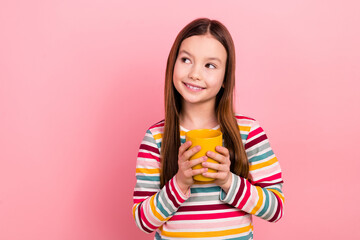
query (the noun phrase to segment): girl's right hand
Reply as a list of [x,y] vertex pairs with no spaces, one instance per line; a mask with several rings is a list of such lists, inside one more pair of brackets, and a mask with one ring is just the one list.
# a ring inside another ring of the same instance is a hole
[[204,168],[193,170],[192,167],[203,162],[207,160],[207,156],[204,156],[200,158],[192,160],[188,160],[196,153],[199,152],[201,148],[200,146],[196,146],[188,150],[188,148],[192,145],[191,141],[186,142],[180,146],[179,150],[178,161],[178,171],[176,175],[176,180],[178,184],[178,185],[184,194],[189,190],[190,186],[194,183],[193,176],[207,172],[208,168]]

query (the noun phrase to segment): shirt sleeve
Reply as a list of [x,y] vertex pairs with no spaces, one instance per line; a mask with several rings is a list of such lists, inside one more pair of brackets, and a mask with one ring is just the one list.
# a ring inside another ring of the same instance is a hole
[[227,194],[222,189],[221,192],[220,199],[225,202],[243,211],[257,216],[270,222],[276,222],[281,219],[283,214],[284,196],[282,190],[283,180],[280,165],[271,147],[268,139],[264,131],[256,120],[254,121],[250,129],[245,145],[245,149],[249,162],[249,179],[244,178],[232,173],[232,182]]
[[133,210],[132,212],[137,226],[143,231],[147,233],[153,232],[174,215],[182,203],[189,197],[189,193],[183,194],[177,184],[175,176],[166,183],[164,187],[160,189],[160,153],[159,148],[151,131],[147,130],[139,148],[136,165],[136,185],[133,194]]

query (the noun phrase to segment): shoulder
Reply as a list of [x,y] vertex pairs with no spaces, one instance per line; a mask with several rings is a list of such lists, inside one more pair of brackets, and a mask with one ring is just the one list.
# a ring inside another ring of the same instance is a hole
[[254,119],[256,118],[250,117],[250,116],[239,113],[234,113],[235,117],[239,126],[240,127],[247,128],[251,128],[253,125],[258,124],[257,120]]
[[268,140],[267,134],[259,122],[259,121],[254,119],[254,118],[240,114],[235,114],[239,127],[239,128],[241,135],[243,135],[247,142],[245,146],[245,149],[247,149],[254,145],[255,145],[260,142],[267,142]]
[[147,132],[152,134],[153,136],[155,135],[162,134],[164,130],[165,119],[162,120],[157,122],[153,124],[148,127]]
[[159,154],[160,152],[162,136],[163,131],[164,127],[164,120],[161,120],[149,126],[147,129],[142,143],[147,143],[145,144],[150,145],[153,147],[152,151]]
[[259,121],[252,117],[238,113],[236,113],[234,114],[237,121],[240,132],[241,136],[242,134],[243,139],[249,140],[251,138],[255,136],[265,135],[265,133],[259,122]]

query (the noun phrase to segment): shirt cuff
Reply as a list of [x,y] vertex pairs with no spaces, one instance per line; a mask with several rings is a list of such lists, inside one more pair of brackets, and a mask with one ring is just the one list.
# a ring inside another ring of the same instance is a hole
[[231,203],[236,194],[238,189],[237,188],[238,183],[240,179],[238,178],[240,177],[233,173],[231,173],[232,175],[232,180],[231,184],[227,193],[222,189],[221,188],[220,196],[220,200],[227,203]]
[[173,179],[174,185],[176,189],[176,190],[179,194],[181,197],[182,198],[185,200],[189,198],[191,193],[190,189],[189,187],[188,191],[184,194],[182,191],[179,186],[177,182],[177,178],[175,174],[175,177]]

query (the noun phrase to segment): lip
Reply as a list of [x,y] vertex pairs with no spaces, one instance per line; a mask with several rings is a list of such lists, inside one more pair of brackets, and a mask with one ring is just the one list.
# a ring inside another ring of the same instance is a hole
[[[192,91],[197,92],[204,90],[206,88],[203,88],[203,87],[188,83],[183,82],[186,88]],[[193,89],[189,87],[188,86],[188,85],[193,87],[200,88],[202,89]]]

